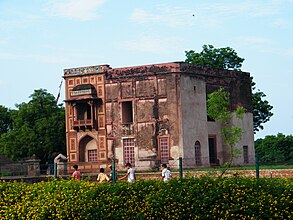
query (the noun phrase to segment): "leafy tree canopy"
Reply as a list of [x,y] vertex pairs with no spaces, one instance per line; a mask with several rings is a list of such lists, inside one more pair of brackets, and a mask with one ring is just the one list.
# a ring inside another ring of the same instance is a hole
[[[244,58],[239,57],[235,51],[235,50],[229,47],[221,48],[216,48],[212,45],[203,45],[203,50],[198,53],[193,50],[185,51],[186,57],[185,62],[190,63],[196,64],[203,67],[207,67],[223,69],[234,70],[241,70],[242,65]],[[263,124],[269,121],[271,116],[273,115],[272,110],[273,106],[270,105],[268,101],[264,99],[266,96],[264,93],[258,90],[256,91],[255,83],[252,80],[252,91],[253,89],[252,98],[253,111],[254,133],[264,128]]]
[[256,83],[252,81],[252,87],[253,91],[252,96],[253,114],[253,118],[254,132],[256,132],[263,129],[263,124],[269,121],[273,114],[272,112],[273,106],[271,106],[267,100],[265,100],[263,99],[267,96],[265,94],[258,89],[257,91],[256,87]]
[[34,154],[44,162],[48,161],[54,152],[65,153],[66,149],[65,138],[65,114],[64,107],[57,104],[53,95],[49,93],[44,89],[34,90],[34,93],[30,96],[31,100],[27,103],[16,104],[17,109],[12,112],[13,129],[12,129],[1,135],[0,140],[0,153],[11,159],[20,159],[24,157],[32,156]]
[[293,136],[289,135],[287,136],[281,133],[276,134],[278,135],[269,135],[262,139],[257,139],[255,142],[255,146],[256,154],[259,158],[259,162],[263,164],[293,164]]
[[4,133],[5,133],[12,127],[11,112],[9,109],[1,105],[0,106],[0,136]]
[[194,50],[186,51],[185,50],[186,55],[186,59],[185,62],[190,63],[198,64],[199,66],[215,68],[223,69],[240,70],[243,62],[245,58],[240,58],[235,51],[235,50],[229,47],[221,48],[216,48],[215,49],[213,45],[203,45],[203,49],[200,53],[196,53]]

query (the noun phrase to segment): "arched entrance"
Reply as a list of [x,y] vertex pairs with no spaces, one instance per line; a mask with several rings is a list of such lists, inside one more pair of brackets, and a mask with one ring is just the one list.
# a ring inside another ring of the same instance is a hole
[[94,162],[98,161],[98,158],[97,153],[98,155],[97,148],[97,144],[96,140],[91,137],[87,135],[80,141],[79,148],[79,161],[82,162]]

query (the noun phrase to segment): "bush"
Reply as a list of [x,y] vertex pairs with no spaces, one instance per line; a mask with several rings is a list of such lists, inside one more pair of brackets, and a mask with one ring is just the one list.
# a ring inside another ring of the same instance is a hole
[[292,196],[293,184],[293,179],[261,179],[235,178],[186,178],[181,181],[174,178],[168,183],[155,180],[139,180],[132,184],[124,182],[119,182],[114,185],[108,184],[100,184],[84,181],[77,182],[73,181],[60,181],[42,182],[33,184],[0,182],[0,219],[271,219],[292,219],[293,213],[293,200]]

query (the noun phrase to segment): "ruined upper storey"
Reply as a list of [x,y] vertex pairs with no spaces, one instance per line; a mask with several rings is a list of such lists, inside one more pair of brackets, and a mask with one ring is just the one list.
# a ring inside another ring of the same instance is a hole
[[232,70],[215,69],[206,67],[200,67],[194,64],[190,64],[182,62],[170,62],[172,63],[167,63],[147,65],[128,67],[116,68],[112,68],[108,65],[100,65],[66,69],[64,71],[64,78],[84,75],[105,74],[105,83],[124,81],[128,81],[130,79],[143,80],[151,76],[157,76],[159,77],[168,74],[174,74],[189,77],[193,77],[199,80],[206,82],[206,89],[207,95],[221,87],[223,87],[229,91],[231,95],[231,108],[232,110],[236,109],[238,105],[242,105],[248,112],[252,112],[252,99],[251,82],[250,73]]

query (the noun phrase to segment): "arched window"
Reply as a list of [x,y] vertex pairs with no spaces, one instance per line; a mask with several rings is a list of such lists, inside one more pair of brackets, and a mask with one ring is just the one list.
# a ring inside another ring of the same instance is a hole
[[201,165],[201,146],[199,141],[196,141],[195,144],[195,164],[197,165]]

